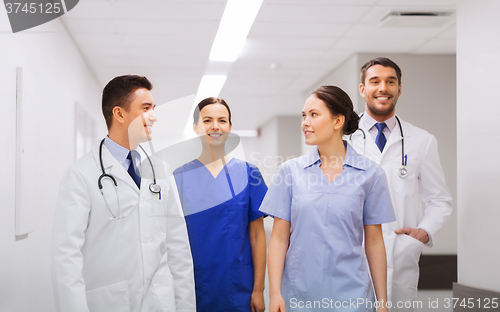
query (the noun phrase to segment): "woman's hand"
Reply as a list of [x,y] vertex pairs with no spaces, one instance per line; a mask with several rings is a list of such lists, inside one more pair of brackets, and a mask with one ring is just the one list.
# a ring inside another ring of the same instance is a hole
[[270,307],[269,312],[286,312],[286,307],[285,302],[280,293],[279,295],[273,296],[270,299]]
[[389,310],[386,305],[385,302],[377,309],[377,312],[389,312]]
[[264,312],[265,310],[265,305],[263,291],[254,291],[251,296],[250,307],[251,305],[251,311],[254,312]]

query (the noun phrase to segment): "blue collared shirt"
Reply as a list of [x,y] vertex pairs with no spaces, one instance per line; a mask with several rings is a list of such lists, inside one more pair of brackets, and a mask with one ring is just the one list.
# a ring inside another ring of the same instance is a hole
[[[364,225],[380,224],[394,221],[395,217],[384,171],[374,162],[356,153],[348,143],[342,173],[332,182],[328,181],[320,168],[321,160],[317,148],[307,155],[285,162],[279,167],[267,194],[260,208],[262,212],[291,222],[292,233],[290,239],[290,244],[286,257],[282,281],[282,294],[287,305],[287,311],[295,311],[293,302],[322,300],[327,297],[334,302],[360,298],[370,301],[374,300],[373,288],[362,245],[364,237]],[[361,306],[352,311],[372,311]],[[298,309],[303,312],[309,309]]]
[[[361,119],[360,123],[361,121],[363,124],[363,128],[368,130],[374,141],[376,140],[376,136],[378,135],[378,129],[374,126],[379,122],[375,120],[375,119],[365,112],[364,114],[365,118]],[[396,125],[396,118],[394,114],[393,116],[384,121],[384,122],[388,126],[384,128],[383,133],[387,140]]]
[[[106,135],[104,142],[105,147],[107,148],[112,155],[123,167],[127,171],[130,165],[130,161],[127,157],[130,150],[122,146],[115,142]],[[140,153],[134,150],[132,153],[134,161],[136,168],[136,172],[139,174],[138,167],[141,162],[141,158]]]

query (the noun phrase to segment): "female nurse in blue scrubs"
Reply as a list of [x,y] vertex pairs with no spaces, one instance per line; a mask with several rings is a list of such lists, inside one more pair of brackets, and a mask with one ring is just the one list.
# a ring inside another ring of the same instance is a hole
[[207,98],[199,103],[194,113],[193,129],[200,137],[202,145],[202,153],[198,158],[176,169],[174,175],[185,216],[189,239],[193,258],[197,307],[198,312],[239,311],[252,312],[265,310],[263,297],[266,255],[266,242],[263,221],[264,214],[258,210],[267,191],[267,187],[257,167],[249,163],[226,155],[225,144],[232,126],[230,108],[223,99]]
[[326,310],[349,311],[387,311],[386,258],[381,223],[392,222],[395,218],[384,172],[378,165],[357,153],[341,138],[357,130],[359,119],[347,94],[338,87],[324,86],[314,91],[305,102],[302,113],[302,128],[306,144],[316,146],[309,154],[287,161],[280,166],[260,209],[275,218],[269,248],[270,311],[321,311]]

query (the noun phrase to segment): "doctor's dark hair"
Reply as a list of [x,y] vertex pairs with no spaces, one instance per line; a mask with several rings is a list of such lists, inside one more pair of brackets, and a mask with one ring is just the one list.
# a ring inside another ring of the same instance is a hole
[[353,110],[353,105],[351,100],[347,93],[340,88],[335,86],[321,86],[310,94],[315,96],[322,101],[323,101],[333,116],[336,116],[340,114],[344,116],[345,118],[343,129],[343,134],[348,135],[355,132],[358,128],[359,118],[358,114]]
[[390,67],[394,69],[395,70],[398,81],[398,85],[401,85],[401,81],[402,73],[400,67],[394,62],[388,58],[382,57],[378,57],[367,62],[361,67],[360,74],[360,80],[361,84],[365,85],[366,73],[367,70],[371,67],[375,65],[380,65],[386,67]]
[[219,104],[223,105],[227,108],[228,112],[228,120],[230,125],[232,125],[231,118],[231,111],[228,105],[222,98],[210,97],[201,101],[197,106],[194,111],[193,116],[193,123],[196,124],[199,120],[201,111],[205,106],[213,104]]
[[151,91],[153,87],[152,83],[144,76],[132,75],[124,75],[122,76],[118,76],[114,78],[104,87],[102,95],[102,112],[106,122],[107,128],[110,129],[113,118],[113,107],[118,106],[124,108],[128,112],[132,101],[134,100],[134,92],[141,87]]

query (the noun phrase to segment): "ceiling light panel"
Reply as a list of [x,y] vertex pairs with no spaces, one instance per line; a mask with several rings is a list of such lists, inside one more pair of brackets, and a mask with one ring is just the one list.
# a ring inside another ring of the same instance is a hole
[[238,57],[242,49],[248,34],[260,9],[263,0],[228,0],[216,35],[213,44],[209,57],[209,59],[213,61],[234,62]]
[[198,89],[196,93],[195,103],[197,103],[205,98],[210,97],[217,97],[222,89],[226,81],[227,76],[223,75],[204,75],[201,80]]

